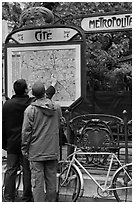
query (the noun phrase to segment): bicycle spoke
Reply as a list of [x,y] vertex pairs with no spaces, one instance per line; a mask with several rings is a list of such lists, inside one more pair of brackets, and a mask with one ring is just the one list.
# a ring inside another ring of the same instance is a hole
[[66,176],[68,172],[68,168],[65,168],[59,177],[59,202],[64,202],[62,201],[67,202],[65,201],[69,202],[76,201],[79,195],[80,191],[80,181],[79,176],[76,170],[71,166],[68,176],[67,178]]
[[118,172],[115,176],[113,180],[113,187],[115,188],[114,193],[115,196],[117,200],[118,201],[131,202],[132,200],[132,165],[130,164],[126,166],[128,167],[124,169],[126,170],[123,169],[123,168],[118,171]]
[[[83,180],[82,175],[83,171],[89,176],[91,180],[99,186],[98,190],[98,194],[102,197],[113,196],[115,196],[116,200],[120,202],[131,202],[132,200],[132,164],[127,164],[123,166],[122,165],[120,161],[114,153],[108,152],[87,152],[83,151],[76,146],[71,144],[67,144],[70,146],[75,147],[74,149],[74,153],[73,153],[68,156],[66,161],[60,163],[62,168],[60,173],[59,180],[59,184],[58,188],[59,192],[59,197],[60,197],[59,201],[63,202],[76,201],[80,194],[81,196],[83,192]],[[96,165],[99,162],[104,165],[106,161],[107,167],[107,177],[104,184],[104,188],[101,188],[99,184],[95,178],[84,166],[85,158],[88,158],[88,156],[92,158]],[[115,162],[120,164],[121,167],[115,172],[114,177],[113,179],[112,177],[112,185],[110,180],[111,174],[110,176],[112,166]],[[111,157],[108,159],[109,155]],[[81,173],[81,169],[83,170]]]

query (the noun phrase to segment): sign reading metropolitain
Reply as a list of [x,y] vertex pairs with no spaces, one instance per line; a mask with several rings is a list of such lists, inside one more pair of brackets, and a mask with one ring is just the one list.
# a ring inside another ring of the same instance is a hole
[[103,31],[112,30],[119,30],[132,29],[132,14],[119,14],[117,15],[113,14],[115,15],[100,16],[84,18],[83,19],[81,22],[81,26],[84,31],[91,32]]

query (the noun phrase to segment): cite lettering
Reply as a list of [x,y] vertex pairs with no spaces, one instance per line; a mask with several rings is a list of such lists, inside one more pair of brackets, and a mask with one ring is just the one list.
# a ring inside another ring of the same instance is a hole
[[50,40],[52,39],[52,33],[47,31],[39,31],[35,32],[35,38],[37,41]]

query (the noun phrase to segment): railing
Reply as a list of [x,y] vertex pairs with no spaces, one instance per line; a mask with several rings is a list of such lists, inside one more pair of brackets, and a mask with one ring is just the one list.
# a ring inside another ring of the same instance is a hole
[[[127,162],[131,160],[131,151],[128,150],[133,148],[131,143],[132,139],[132,121],[127,121],[127,112],[123,110],[123,119],[120,118],[116,116],[103,114],[90,114],[80,115],[70,120],[70,112],[66,110],[66,116],[65,114],[67,125],[67,134],[68,142],[80,146],[84,147],[86,151],[90,150],[95,151],[112,151],[117,153],[119,160],[121,156],[122,158],[122,149],[123,151],[123,160],[125,157],[125,163],[129,163]],[[101,159],[103,158],[98,159],[94,158],[89,158],[87,159],[88,165],[93,163],[97,165],[101,163],[106,162],[106,158]],[[70,154],[73,150],[71,147],[68,147],[68,154]],[[62,150],[61,153],[62,154]],[[61,156],[62,159],[62,155]]]

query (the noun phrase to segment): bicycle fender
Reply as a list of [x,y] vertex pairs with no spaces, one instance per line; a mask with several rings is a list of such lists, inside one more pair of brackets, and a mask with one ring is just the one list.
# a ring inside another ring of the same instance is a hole
[[79,197],[82,197],[84,192],[84,182],[82,174],[80,170],[77,165],[73,164],[71,165],[75,168],[79,175],[81,184],[81,188],[80,192]]
[[112,178],[112,182],[113,180],[116,175],[120,170],[121,169],[128,166],[128,165],[132,165],[132,163],[127,163],[129,164],[126,164],[118,168],[115,172]]

